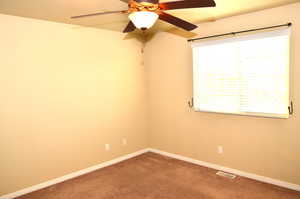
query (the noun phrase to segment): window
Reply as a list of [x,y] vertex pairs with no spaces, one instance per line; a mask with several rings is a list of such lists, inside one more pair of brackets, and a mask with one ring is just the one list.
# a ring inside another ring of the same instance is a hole
[[193,52],[194,94],[194,107],[196,111],[224,113],[259,116],[284,118],[288,118],[289,92],[289,49],[290,29],[255,34],[213,41],[195,42],[192,43]]

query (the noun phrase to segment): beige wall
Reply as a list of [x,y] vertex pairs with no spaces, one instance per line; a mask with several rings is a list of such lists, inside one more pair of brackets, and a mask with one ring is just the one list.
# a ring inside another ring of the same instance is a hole
[[[300,49],[300,13],[300,3],[287,6],[229,18],[201,25],[198,31],[199,36],[228,32],[289,22],[293,22],[291,89],[295,106],[295,115],[288,120],[194,112],[188,109],[187,102],[192,95],[192,60],[191,49],[185,38],[172,33],[159,33],[148,42],[143,57],[140,53],[141,43],[135,40],[123,40],[124,35],[120,33],[22,18],[4,15],[0,15],[1,32],[0,45],[0,195],[16,191],[102,162],[149,146],[148,140],[151,147],[234,168],[294,183],[300,184],[300,144],[300,118],[297,114],[300,110],[296,102],[300,100],[300,68],[300,58],[296,56]],[[218,145],[224,146],[224,155],[217,155],[216,149]],[[112,144],[112,150],[108,152],[104,151],[104,143]],[[128,138],[128,146],[121,145],[121,138]],[[146,68],[144,72],[143,60]]]
[[[133,40],[123,40],[124,34],[96,29],[80,28],[69,25],[48,22],[3,15],[0,15],[1,32],[0,43],[0,195],[16,191],[102,162],[147,147],[146,126],[144,70],[140,50],[141,45],[139,41]],[[108,152],[103,151],[105,142],[111,144],[112,150]],[[121,145],[121,138],[128,138],[128,145],[125,147]]]
[[[147,70],[150,106],[150,141],[151,147],[213,163],[236,169],[295,183],[300,185],[300,143],[300,105],[300,59],[299,55],[300,49],[300,3],[229,18],[201,25],[197,32],[200,37],[209,35],[279,24],[293,22],[292,41],[291,90],[295,104],[295,115],[288,119],[274,119],[207,113],[189,111],[187,102],[192,95],[192,58],[191,49],[185,38],[169,33],[160,33],[153,37],[147,44],[144,56]],[[219,156],[216,152],[218,145],[223,145],[225,154]]]

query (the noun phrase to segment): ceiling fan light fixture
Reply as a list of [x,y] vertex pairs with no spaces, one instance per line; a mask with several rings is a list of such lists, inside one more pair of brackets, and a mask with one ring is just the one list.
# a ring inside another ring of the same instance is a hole
[[134,12],[129,15],[129,18],[135,26],[137,28],[143,30],[148,29],[153,26],[156,21],[157,21],[158,17],[159,17],[157,13],[149,11],[136,11],[138,12]]

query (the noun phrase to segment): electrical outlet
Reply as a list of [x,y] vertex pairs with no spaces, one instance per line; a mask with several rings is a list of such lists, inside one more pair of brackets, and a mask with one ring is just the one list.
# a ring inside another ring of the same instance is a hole
[[127,139],[125,138],[122,139],[122,144],[123,146],[127,145]]
[[110,149],[110,145],[109,144],[105,144],[104,149],[105,147],[105,151],[109,151]]
[[223,151],[223,146],[218,146],[217,149],[217,153],[219,154],[223,154],[224,150]]

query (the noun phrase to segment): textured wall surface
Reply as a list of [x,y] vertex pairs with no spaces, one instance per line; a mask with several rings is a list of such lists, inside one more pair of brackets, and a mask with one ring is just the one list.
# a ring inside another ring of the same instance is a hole
[[[1,31],[0,44],[0,187],[0,195],[12,192],[109,160],[147,147],[147,135],[144,72],[140,51],[141,43],[135,40],[123,40],[125,34],[96,29],[86,28],[4,15],[0,15]],[[111,143],[111,151],[104,151],[104,143]],[[121,139],[126,137],[128,141],[128,146],[122,146]]]
[[[291,90],[292,98],[295,103],[295,115],[288,119],[276,119],[197,112],[189,110],[187,102],[192,95],[192,51],[185,37],[179,36],[182,32],[161,33],[156,35],[147,43],[144,57],[147,69],[150,107],[150,139],[151,147],[209,162],[293,183],[300,184],[300,157],[300,147],[299,143],[300,137],[300,106],[297,105],[300,100],[300,59],[299,55],[300,47],[300,12],[300,3],[228,18],[205,24],[201,24],[197,32],[199,37],[247,29],[256,28],[292,22],[291,69]],[[222,145],[225,151],[222,155],[217,154],[217,145]]]

